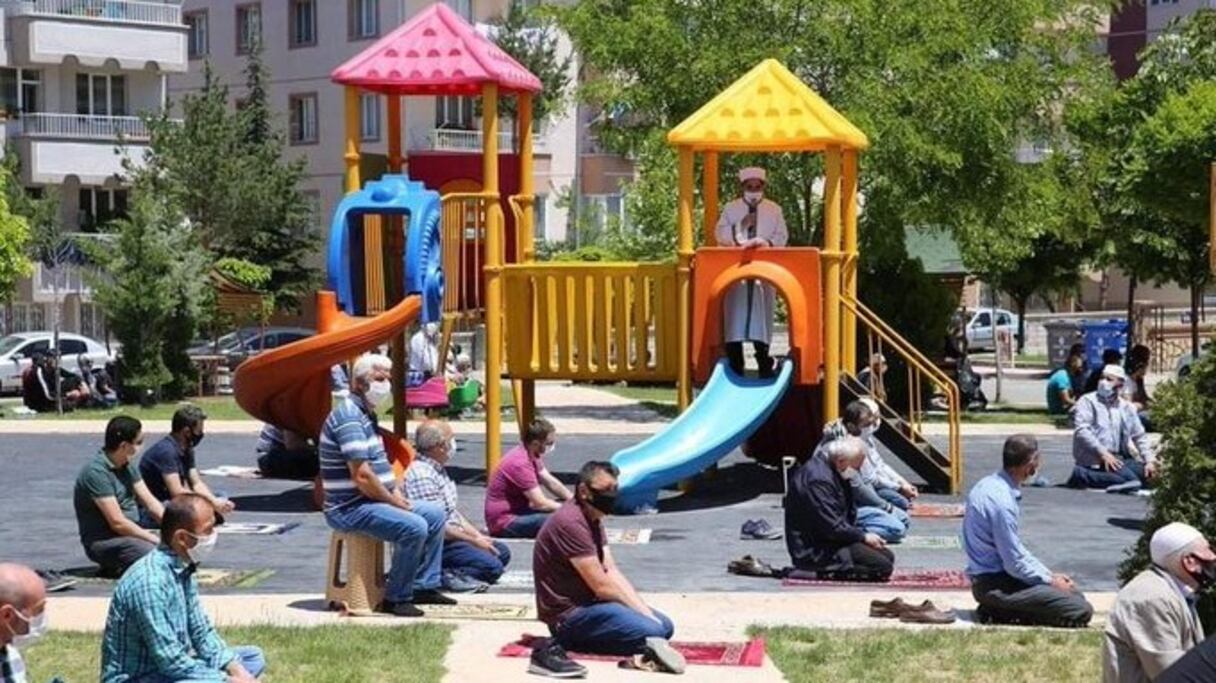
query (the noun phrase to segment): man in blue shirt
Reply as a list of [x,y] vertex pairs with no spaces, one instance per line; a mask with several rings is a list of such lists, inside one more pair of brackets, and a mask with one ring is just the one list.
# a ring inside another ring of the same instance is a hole
[[981,622],[1068,627],[1084,627],[1092,617],[1092,607],[1067,575],[1052,573],[1023,545],[1019,537],[1021,485],[1036,476],[1040,465],[1040,455],[1035,437],[1015,434],[1005,442],[1003,453],[1003,469],[980,480],[968,494],[963,527],[963,539],[968,561],[966,571],[972,582],[972,593],[978,604],[977,614]]
[[189,404],[178,408],[172,416],[171,432],[144,452],[139,465],[140,474],[152,494],[159,500],[163,502],[183,493],[191,492],[199,495],[212,504],[216,511],[220,525],[224,520],[223,515],[231,513],[236,505],[230,500],[213,493],[202,478],[196,463],[195,450],[204,437],[205,414],[199,407]]
[[1064,365],[1053,372],[1048,380],[1046,390],[1046,403],[1049,414],[1058,415],[1070,414],[1080,396],[1075,389],[1084,382],[1084,369],[1085,365],[1084,348],[1074,345]]
[[379,433],[375,409],[391,399],[392,390],[389,380],[392,360],[380,354],[364,354],[354,364],[349,395],[335,407],[323,425],[319,441],[320,473],[324,490],[324,508],[327,523],[338,531],[364,534],[394,544],[384,601],[377,610],[399,616],[415,617],[424,615],[415,605],[426,604],[454,605],[456,601],[440,593],[442,548],[447,515],[442,506],[432,502],[407,500],[395,478]]
[[195,494],[183,494],[174,498],[165,506],[158,547],[131,567],[116,587],[110,606],[103,637],[101,683],[158,683],[214,681],[220,683],[253,683],[265,668],[265,661],[261,650],[255,647],[229,648],[214,628],[200,605],[195,574],[197,567],[213,550],[217,539],[214,508],[207,500]]

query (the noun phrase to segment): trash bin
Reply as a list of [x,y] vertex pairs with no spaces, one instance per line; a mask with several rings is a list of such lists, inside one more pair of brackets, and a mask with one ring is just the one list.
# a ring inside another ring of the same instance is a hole
[[1126,356],[1128,339],[1128,325],[1126,319],[1110,319],[1106,320],[1083,320],[1087,367],[1093,369],[1101,367],[1103,350],[1113,348],[1117,349]]
[[1084,329],[1081,322],[1076,320],[1057,319],[1043,322],[1047,337],[1047,347],[1048,361],[1050,368],[1054,370],[1065,365],[1069,349],[1073,344],[1084,341]]

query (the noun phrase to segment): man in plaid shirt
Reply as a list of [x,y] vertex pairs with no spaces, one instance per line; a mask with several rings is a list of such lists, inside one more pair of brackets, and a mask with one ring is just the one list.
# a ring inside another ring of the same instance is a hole
[[415,444],[418,457],[406,473],[406,486],[408,497],[412,500],[433,502],[443,507],[446,517],[442,558],[443,580],[448,590],[484,590],[487,585],[495,583],[501,576],[510,560],[510,551],[506,545],[483,534],[457,509],[457,486],[444,469],[453,454],[453,435],[450,426],[445,423],[431,420],[421,423],[415,432]]
[[45,604],[46,592],[43,580],[32,570],[22,565],[0,562],[0,683],[26,683],[26,673],[24,663],[15,645],[29,643],[44,634],[46,629]]
[[216,539],[214,508],[207,500],[195,494],[178,495],[166,504],[162,520],[160,545],[130,568],[117,585],[109,610],[102,645],[102,683],[168,683],[178,681],[214,681],[222,683],[252,683],[266,669],[262,651],[255,647],[228,648],[200,606],[195,573],[199,562],[214,548]]

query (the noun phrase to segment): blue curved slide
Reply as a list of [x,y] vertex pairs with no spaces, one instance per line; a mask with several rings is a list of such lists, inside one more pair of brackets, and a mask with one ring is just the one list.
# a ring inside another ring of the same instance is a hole
[[726,360],[720,359],[709,381],[686,411],[665,429],[640,444],[615,454],[611,460],[620,470],[617,510],[624,514],[657,505],[658,490],[700,473],[736,448],[760,427],[776,408],[792,379],[794,368],[792,360],[784,360],[776,377],[768,379],[741,377],[731,371]]

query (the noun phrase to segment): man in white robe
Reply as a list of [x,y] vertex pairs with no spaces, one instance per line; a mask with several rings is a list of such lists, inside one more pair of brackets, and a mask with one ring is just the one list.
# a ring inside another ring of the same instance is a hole
[[[761,378],[774,375],[774,362],[769,353],[774,318],[775,290],[771,285],[757,280],[748,280],[733,285],[725,296],[724,334],[728,359],[733,372],[742,375],[744,370],[743,342],[752,341]],[[785,247],[788,241],[788,232],[781,207],[774,202],[764,198],[766,174],[763,168],[749,167],[739,171],[741,197],[727,203],[723,209],[716,227],[715,236],[719,246],[736,246],[748,249],[763,247]]]

